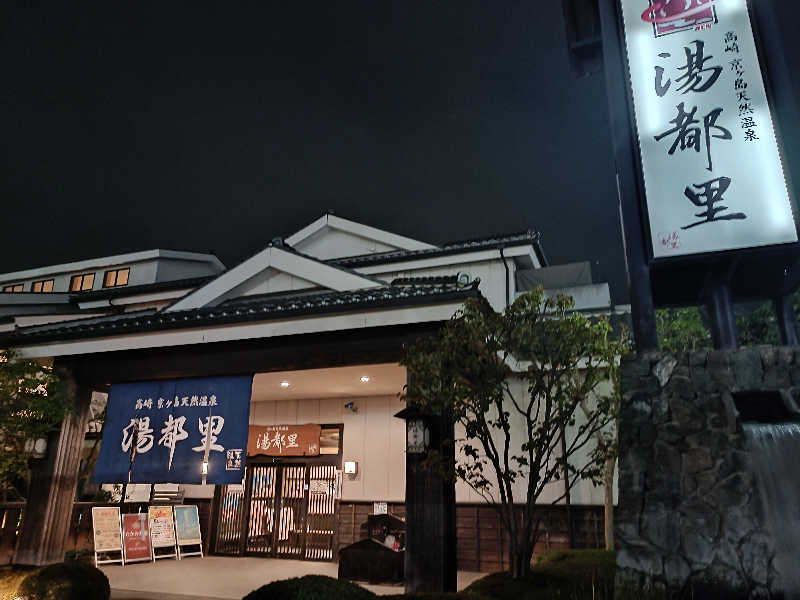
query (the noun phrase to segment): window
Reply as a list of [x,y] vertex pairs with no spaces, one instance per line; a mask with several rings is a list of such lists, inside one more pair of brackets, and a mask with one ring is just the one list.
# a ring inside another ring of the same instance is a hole
[[49,293],[53,292],[54,282],[53,278],[48,280],[37,281],[32,284],[31,291],[35,293]]
[[87,291],[93,289],[95,274],[93,273],[88,274],[78,275],[72,276],[70,284],[70,291],[74,292]]
[[12,285],[7,285],[3,287],[3,292],[8,293],[22,292],[23,290],[23,285],[25,284],[10,284]]
[[110,270],[105,272],[103,287],[111,287],[124,286],[128,284],[129,274],[130,268],[122,268],[124,269]]

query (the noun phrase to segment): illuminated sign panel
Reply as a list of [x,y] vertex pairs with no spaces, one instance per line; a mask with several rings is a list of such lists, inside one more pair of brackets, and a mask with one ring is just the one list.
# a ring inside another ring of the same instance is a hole
[[637,127],[654,259],[794,242],[798,241],[797,232],[752,32],[746,0],[621,0]]

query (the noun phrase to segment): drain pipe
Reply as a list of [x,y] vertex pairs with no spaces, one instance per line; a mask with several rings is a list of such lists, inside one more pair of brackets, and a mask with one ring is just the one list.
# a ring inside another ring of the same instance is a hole
[[506,275],[505,280],[505,291],[506,303],[505,301],[506,309],[510,304],[510,285],[509,280],[510,276],[510,272],[504,252],[504,248],[502,245],[499,249],[501,259],[502,259],[505,270]]

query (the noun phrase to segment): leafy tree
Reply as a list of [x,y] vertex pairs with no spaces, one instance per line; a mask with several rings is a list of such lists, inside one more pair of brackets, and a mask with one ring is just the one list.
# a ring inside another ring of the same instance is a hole
[[9,351],[2,350],[0,354],[0,491],[4,496],[10,491],[24,498],[30,477],[29,464],[33,443],[36,439],[44,438],[57,429],[70,408],[66,384],[51,369],[31,360],[21,359]]
[[[403,363],[407,367],[410,384],[405,393],[406,400],[430,412],[450,415],[463,429],[465,437],[455,440],[456,464],[444,465],[452,476],[460,478],[496,510],[509,537],[512,574],[515,578],[528,575],[532,553],[541,532],[541,521],[536,514],[536,505],[549,483],[563,481],[563,491],[553,502],[559,502],[580,479],[601,482],[606,450],[595,443],[597,433],[614,424],[615,400],[598,392],[598,385],[606,380],[608,367],[620,353],[619,344],[611,339],[609,322],[602,318],[593,323],[580,313],[572,312],[573,300],[565,295],[546,300],[541,288],[520,297],[502,313],[494,312],[484,300],[471,300],[445,325],[437,338],[423,338],[407,350]],[[563,432],[566,452],[561,452]]]
[[656,323],[660,350],[668,352],[686,352],[712,348],[710,331],[704,325],[700,309],[696,307],[688,307],[684,308],[656,309]]

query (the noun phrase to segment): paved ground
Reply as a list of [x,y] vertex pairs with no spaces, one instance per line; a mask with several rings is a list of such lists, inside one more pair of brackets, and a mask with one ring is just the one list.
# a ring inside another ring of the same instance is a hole
[[[318,574],[337,577],[337,563],[257,558],[250,557],[236,558],[211,556],[188,558],[178,561],[171,559],[162,559],[154,563],[140,563],[123,566],[107,565],[101,567],[109,579],[112,591],[111,600],[238,600],[251,591],[272,581],[311,574]],[[363,586],[380,595],[403,593],[403,586],[375,585]],[[458,589],[462,589],[483,575],[479,573],[458,572]]]

